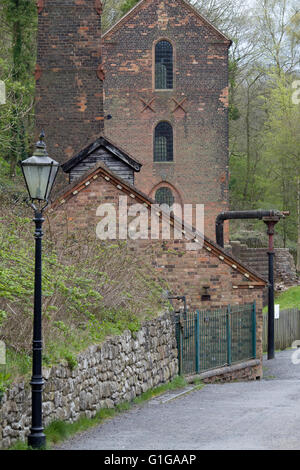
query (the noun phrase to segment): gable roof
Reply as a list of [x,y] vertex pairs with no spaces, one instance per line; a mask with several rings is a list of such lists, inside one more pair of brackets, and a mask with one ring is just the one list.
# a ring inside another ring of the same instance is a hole
[[[176,0],[177,2],[181,2],[184,8],[188,9],[194,13],[203,23],[224,41],[228,43],[228,47],[232,44],[232,40],[230,39],[210,22],[210,21],[203,16],[198,10],[185,0]],[[143,4],[150,0],[141,0],[131,9],[122,17],[110,28],[102,35],[102,38],[105,39],[105,37],[119,29],[126,21],[139,11]]]
[[76,166],[100,147],[103,147],[115,156],[124,162],[128,165],[133,168],[134,171],[139,172],[141,168],[142,164],[141,163],[119,147],[117,147],[114,143],[103,136],[101,136],[94,142],[89,145],[62,165],[62,168],[64,172],[68,173]]
[[[48,209],[49,212],[53,212],[57,208],[64,204],[73,197],[76,197],[79,192],[83,190],[99,177],[103,177],[108,182],[114,185],[118,189],[146,206],[150,209],[152,204],[156,204],[156,202],[130,184],[111,172],[103,162],[98,162],[94,168],[84,174],[81,178],[70,184],[58,194],[55,200]],[[239,284],[235,288],[263,288],[267,285],[267,281],[258,273],[246,266],[239,260],[226,252],[225,250],[202,234],[198,233],[193,227],[185,227],[185,231],[194,238],[186,241],[197,243],[200,242],[199,238],[204,241],[203,248],[223,262],[244,276],[246,281],[251,281],[251,284]],[[174,226],[180,223],[180,227],[182,230],[182,221],[179,221],[173,214],[164,214],[170,218],[171,222]]]

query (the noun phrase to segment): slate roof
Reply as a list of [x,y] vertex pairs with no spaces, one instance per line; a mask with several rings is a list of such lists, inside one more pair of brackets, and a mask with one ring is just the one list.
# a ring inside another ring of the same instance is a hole
[[142,164],[118,146],[105,136],[101,136],[86,147],[62,165],[61,166],[64,172],[69,173],[71,170],[99,148],[103,147],[128,165],[133,168],[134,171],[139,172],[141,168]]

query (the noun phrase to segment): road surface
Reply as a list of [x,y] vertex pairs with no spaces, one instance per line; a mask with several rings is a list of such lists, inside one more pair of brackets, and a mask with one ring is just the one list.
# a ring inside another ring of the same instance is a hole
[[259,450],[263,449],[272,450],[300,449],[300,364],[296,365],[291,362],[292,350],[276,352],[276,358],[270,361],[264,360],[264,379],[260,381],[205,385],[204,389],[191,391],[185,394],[180,391],[176,391],[177,398],[174,397],[175,392],[153,399],[143,405],[135,406],[130,410],[106,421],[101,425],[74,437],[60,445],[59,449],[78,450],[140,450]]

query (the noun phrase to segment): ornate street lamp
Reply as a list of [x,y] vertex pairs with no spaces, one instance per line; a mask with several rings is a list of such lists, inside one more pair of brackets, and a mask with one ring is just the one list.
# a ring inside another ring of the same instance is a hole
[[32,366],[32,378],[30,383],[32,388],[32,423],[30,435],[28,437],[28,445],[33,448],[40,448],[44,447],[46,442],[42,420],[42,390],[44,382],[42,375],[42,237],[43,211],[48,204],[49,197],[59,168],[59,164],[48,156],[45,144],[43,140],[45,136],[44,132],[42,131],[33,156],[25,160],[20,163],[30,199],[30,206],[34,209],[35,216],[33,220],[35,223],[35,269],[34,302],[33,341]]

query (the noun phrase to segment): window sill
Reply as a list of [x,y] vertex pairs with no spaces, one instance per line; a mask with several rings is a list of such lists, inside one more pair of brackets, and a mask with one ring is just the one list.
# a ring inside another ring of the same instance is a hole
[[174,92],[174,88],[172,89],[154,89],[154,92]]

